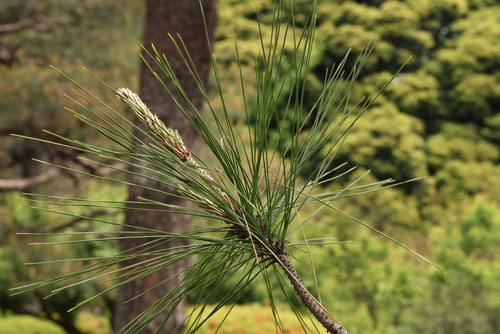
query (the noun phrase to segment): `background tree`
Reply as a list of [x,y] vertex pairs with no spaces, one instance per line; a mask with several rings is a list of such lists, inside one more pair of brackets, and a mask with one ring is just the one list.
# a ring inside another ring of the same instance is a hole
[[[124,190],[119,187],[110,187],[62,172],[50,170],[32,160],[38,157],[54,162],[65,162],[86,172],[107,175],[111,172],[92,164],[87,164],[69,151],[11,137],[11,133],[49,138],[44,129],[72,135],[81,140],[93,140],[88,128],[77,124],[76,120],[62,108],[65,94],[71,94],[72,87],[55,72],[49,65],[62,68],[73,76],[82,80],[99,94],[105,91],[80,70],[85,65],[116,83],[126,82],[132,87],[137,87],[138,77],[138,56],[141,32],[143,5],[136,1],[51,1],[16,1],[6,0],[0,2],[0,210],[0,314],[21,313],[49,319],[63,327],[69,333],[96,330],[78,322],[79,312],[67,312],[74,300],[103,289],[95,286],[64,294],[60,298],[42,299],[49,290],[24,295],[10,296],[10,288],[33,279],[63,273],[76,268],[71,266],[52,265],[45,270],[28,269],[20,258],[26,256],[36,261],[43,260],[42,254],[50,256],[63,252],[76,257],[85,254],[98,254],[112,249],[114,245],[51,249],[40,247],[26,247],[26,237],[16,236],[16,232],[82,231],[89,228],[89,224],[81,219],[60,219],[37,213],[22,198],[20,191],[25,192],[49,189],[75,195],[89,193],[122,197]],[[113,300],[112,296],[93,305],[98,313],[107,313]],[[95,217],[118,216],[110,210],[99,210],[92,213]],[[24,332],[30,329],[8,326],[13,331]],[[109,103],[116,106],[119,102],[112,98]]]
[[[197,109],[201,110],[204,102],[203,97],[184,62],[170,39],[169,34],[176,39],[178,33],[185,42],[202,81],[205,85],[210,68],[210,54],[205,34],[205,27],[198,0],[189,0],[180,2],[157,0],[148,0],[147,5],[144,44],[149,50],[151,42],[159,52],[166,55],[180,83]],[[144,311],[145,305],[151,305],[179,283],[184,276],[180,275],[162,284],[143,296],[124,304],[124,302],[151,288],[175,274],[181,272],[187,264],[183,261],[161,271],[123,286],[119,290],[114,325],[117,331]],[[140,77],[140,93],[143,100],[149,107],[168,126],[176,129],[183,134],[185,144],[196,151],[199,142],[196,133],[146,65],[142,63]],[[134,225],[177,233],[187,232],[190,228],[190,217],[182,214],[166,214],[162,212],[129,210],[124,223]],[[168,196],[136,187],[129,187],[129,200],[134,201],[140,196],[163,203],[185,206],[187,202],[183,199]],[[161,332],[166,333],[181,332],[186,309],[186,300],[176,307],[177,308]],[[215,26],[216,8],[217,0],[203,0],[202,4],[205,15],[208,35],[212,36]],[[169,192],[176,191],[158,182],[154,182],[140,177],[132,177],[131,182]],[[120,247],[123,251],[143,244],[144,240],[128,239],[120,242]],[[164,318],[158,317],[142,332],[154,334]],[[165,247],[180,246],[187,241],[182,240],[175,243],[170,241]],[[136,131],[135,135],[142,139],[144,135]],[[173,84],[169,82],[168,87],[173,91]]]
[[31,177],[38,175],[40,166],[30,159],[35,156],[64,158],[64,152],[44,149],[40,149],[40,145],[20,141],[9,137],[9,133],[21,133],[27,135],[38,135],[45,129],[59,128],[63,133],[71,132],[85,139],[86,129],[77,127],[74,119],[66,113],[60,107],[64,99],[55,92],[69,93],[71,89],[48,65],[63,66],[78,78],[83,78],[80,68],[85,65],[94,64],[93,68],[96,73],[109,76],[110,80],[123,80],[134,83],[136,55],[133,55],[138,48],[130,46],[131,42],[136,42],[140,33],[140,16],[133,16],[132,12],[140,13],[142,7],[125,1],[124,6],[115,7],[118,2],[108,1],[103,2],[95,1],[7,1],[0,3],[0,33],[0,45],[4,53],[9,53],[9,62],[0,63],[0,108],[5,111],[0,114],[0,128],[2,155],[1,167],[4,177],[8,172],[11,178]]
[[[425,175],[425,179],[384,193],[340,201],[336,204],[393,235],[397,235],[427,255],[437,254],[442,244],[432,237],[436,227],[449,228],[459,223],[478,197],[497,208],[500,204],[497,190],[500,179],[498,129],[499,110],[497,84],[499,43],[497,18],[500,8],[496,1],[447,0],[443,1],[320,1],[318,7],[318,26],[314,60],[305,95],[313,95],[320,85],[324,70],[341,61],[345,50],[352,49],[355,54],[373,40],[378,40],[362,74],[361,83],[353,93],[359,96],[372,94],[375,86],[382,84],[400,64],[412,54],[412,60],[352,131],[337,159],[371,170],[376,178],[395,177],[402,180]],[[400,294],[406,305],[424,305],[430,297],[417,287],[427,285],[429,273],[402,259],[396,250],[386,253],[387,247],[372,239],[361,246],[350,244],[313,249],[313,254],[336,263],[346,261],[352,265],[339,271],[334,286],[345,286],[343,298],[332,290],[330,303],[323,295],[326,305],[336,305],[334,300],[343,299],[344,316],[353,318],[342,323],[352,330],[361,332],[396,331],[418,332],[422,329],[411,321],[411,312],[383,296],[391,291]],[[257,19],[250,4],[229,0],[221,2],[217,48],[220,61],[226,64],[227,80],[236,75],[230,56],[231,30],[244,37],[242,48],[243,63],[251,63],[252,51],[257,45],[257,32],[251,22]],[[324,214],[317,218],[318,236],[333,232],[341,240],[352,240],[364,233],[349,225],[344,225],[342,217]],[[360,286],[350,288],[344,271],[366,277],[389,274],[385,279],[358,281]],[[466,315],[475,313],[471,305],[468,312],[466,303],[458,316],[446,318],[452,326],[458,326]],[[367,255],[369,249],[377,249],[370,258],[357,264],[350,262],[349,251],[360,249],[357,258]],[[259,1],[259,8],[264,30],[269,19],[269,1]],[[484,312],[493,316],[499,309],[489,301],[482,303]],[[452,298],[460,298],[446,284],[436,285],[432,289],[441,289]],[[247,296],[248,300],[261,300],[257,285]],[[482,330],[493,334],[498,327],[488,321]],[[433,309],[444,314],[449,308],[433,301]],[[390,258],[398,266],[378,265]],[[468,285],[465,295],[473,296],[475,290]],[[241,119],[241,114],[234,113],[235,124]],[[338,180],[327,186],[333,188],[343,180]],[[338,261],[334,259],[345,251],[345,257]],[[319,276],[319,284],[331,278]],[[452,236],[445,233],[441,237],[451,241]],[[456,278],[467,274],[455,271]],[[494,268],[499,262],[494,260],[490,263]],[[318,163],[312,159],[313,168]],[[384,310],[383,314],[372,310]]]

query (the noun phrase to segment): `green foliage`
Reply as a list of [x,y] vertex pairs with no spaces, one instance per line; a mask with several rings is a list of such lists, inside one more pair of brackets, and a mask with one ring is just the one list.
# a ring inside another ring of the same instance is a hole
[[17,334],[21,333],[30,334],[65,334],[65,332],[62,328],[47,320],[41,320],[31,316],[25,315],[10,315],[12,316],[0,317],[0,334]]
[[498,79],[500,64],[500,57],[498,51],[500,47],[500,31],[498,24],[500,17],[500,6],[496,6],[472,12],[468,16],[450,25],[450,33],[457,36],[450,40],[437,52],[436,57],[428,64],[428,68],[440,81],[443,88],[443,98],[449,110],[447,118],[451,120],[472,121],[478,124],[483,124],[484,120],[498,112],[500,97],[500,85]]
[[[339,160],[344,160],[373,169],[379,179],[391,176],[402,179],[425,175],[436,175],[444,166],[444,160],[460,160],[467,154],[467,161],[476,156],[494,163],[498,161],[497,115],[500,93],[498,88],[499,50],[497,34],[500,8],[490,1],[444,0],[440,1],[388,1],[366,2],[344,1],[319,3],[317,37],[312,70],[305,93],[306,97],[316,91],[315,83],[323,81],[322,73],[334,63],[339,63],[344,55],[342,50],[351,49],[355,55],[370,42],[377,40],[373,53],[366,63],[361,88],[355,88],[353,92],[358,97],[373,94],[374,87],[387,80],[388,74],[392,72],[412,54],[413,59],[377,103],[377,111],[368,116],[354,132]],[[257,30],[247,33],[255,18],[251,4],[221,1],[221,24],[218,29],[218,50],[226,50],[231,43],[231,30],[242,34],[244,47],[249,53],[241,53],[242,63],[250,63],[259,42],[256,38]],[[449,134],[449,127],[455,122],[476,124],[478,135],[472,143],[465,144],[469,137],[458,139],[463,135]],[[262,1],[258,3],[262,9],[263,29],[268,29],[267,21],[269,1]],[[453,156],[455,150],[460,150],[459,156]],[[430,155],[428,160],[424,155],[427,151]],[[228,62],[231,58],[224,58],[224,63]],[[408,114],[416,118],[410,118],[403,114]],[[313,103],[306,98],[305,103]],[[353,66],[348,62],[347,67]]]
[[[0,310],[4,312],[10,311],[24,313],[28,304],[35,305],[48,319],[58,319],[64,316],[76,322],[77,313],[67,313],[67,310],[83,299],[103,290],[103,285],[89,285],[84,288],[77,288],[66,291],[54,298],[43,300],[43,296],[50,294],[51,288],[44,288],[24,294],[13,294],[12,288],[37,280],[44,279],[69,273],[80,269],[89,262],[45,262],[50,258],[58,257],[62,254],[70,258],[106,256],[115,251],[116,246],[111,243],[81,243],[77,245],[59,245],[52,247],[40,244],[26,245],[38,240],[22,234],[37,231],[41,233],[64,224],[69,220],[62,220],[39,210],[32,208],[30,203],[22,198],[21,194],[13,192],[0,194],[0,206],[4,211],[2,224],[0,228],[0,235],[5,236],[5,241],[0,247]],[[78,193],[91,193],[98,198],[121,197],[124,193],[123,188],[111,187],[93,181],[78,191]],[[102,227],[96,224],[90,225],[83,222],[58,230],[64,233],[77,233],[90,227],[95,231],[101,231]],[[58,236],[47,237],[47,241],[57,243],[65,239]],[[81,214],[89,210],[76,209],[70,211],[74,214]],[[41,262],[45,265],[25,265],[29,258],[30,263]],[[102,299],[103,304],[100,308],[104,311],[108,308]],[[92,239],[90,235],[84,239]],[[99,218],[106,218],[104,214]]]
[[[32,334],[63,334],[68,333],[64,329],[50,321],[27,315],[20,315],[9,314],[5,315],[0,315],[0,334],[17,334],[21,333]],[[97,315],[87,312],[83,312],[78,314],[75,321],[77,329],[84,333],[101,334],[110,334],[112,333],[108,317],[101,315]]]
[[449,162],[455,160],[467,163],[471,163],[484,161],[495,162],[499,160],[499,152],[497,146],[481,138],[478,134],[478,127],[472,124],[444,123],[441,131],[437,134],[430,136],[427,142],[428,160],[429,168],[434,171],[441,170]]
[[393,177],[399,180],[406,180],[427,174],[426,166],[425,145],[422,135],[424,128],[422,123],[414,117],[399,112],[395,106],[388,103],[382,106],[378,106],[369,111],[366,116],[361,119],[343,144],[343,151],[338,156],[338,160],[348,160],[357,166],[373,166],[374,175],[380,179]]
[[[351,49],[356,53],[369,43],[377,41],[375,50],[367,65],[365,74],[383,68],[393,72],[412,54],[418,58],[423,55],[425,50],[434,47],[432,35],[428,32],[418,29],[420,25],[420,19],[417,13],[407,3],[399,1],[382,1],[380,6],[371,6],[350,1],[346,1],[339,3],[326,3],[319,7],[318,20],[319,24],[318,33],[318,42],[324,46],[325,50],[323,61],[323,66],[329,66],[332,60],[338,62],[342,57],[341,50]],[[416,64],[409,64],[408,69],[412,68]]]
[[[341,62],[348,48],[354,54],[345,65],[346,71],[353,67],[355,56],[369,43],[378,40],[357,84],[350,92],[353,102],[373,94],[409,56],[414,57],[351,132],[331,167],[344,162],[362,167],[351,176],[324,184],[322,191],[333,192],[348,186],[370,168],[374,173],[363,180],[369,184],[390,177],[403,180],[426,175],[424,180],[358,197],[339,196],[334,202],[336,207],[401,240],[424,255],[437,260],[447,271],[446,275],[424,267],[405,253],[366,232],[347,218],[322,211],[303,227],[309,238],[333,237],[328,242],[351,241],[344,244],[311,245],[323,302],[341,322],[354,332],[371,333],[497,333],[499,328],[498,278],[498,210],[500,195],[499,147],[500,143],[500,5],[494,0],[327,1],[318,3],[317,32],[303,92],[302,122],[321,89],[326,69]],[[113,85],[134,81],[134,56],[140,31],[134,28],[136,4],[131,2],[112,8],[113,1],[73,2],[59,3],[48,12],[55,16],[69,8],[92,12],[91,20],[74,24],[74,30],[44,31],[39,35],[28,31],[1,41],[12,44],[25,40],[17,55],[22,61],[9,68],[0,66],[0,107],[11,112],[0,114],[1,124],[15,124],[20,118],[27,134],[35,134],[41,129],[58,122],[58,132],[65,135],[86,137],[87,129],[74,127],[74,120],[59,112],[62,93],[70,90],[70,85],[55,78],[45,67],[51,61],[97,93],[104,91],[73,69],[85,63]],[[248,151],[251,139],[246,130],[247,125],[255,125],[258,108],[254,68],[255,58],[261,63],[259,32],[256,22],[259,17],[263,34],[269,34],[272,20],[272,0],[257,1],[260,13],[256,16],[254,1],[221,0],[215,47],[226,104],[235,133],[240,133]],[[284,44],[283,72],[276,77],[286,83],[275,105],[282,116],[289,112],[286,99],[294,89],[292,63],[293,43]],[[278,283],[256,278],[240,296],[239,303],[258,302],[269,305],[267,286],[278,292]],[[28,220],[38,226],[50,221],[12,198],[0,210],[18,217],[16,227]],[[294,245],[292,261],[315,297],[315,283],[305,245]],[[36,155],[40,147],[8,139],[1,143],[9,149],[0,151],[0,163],[3,169],[16,162],[15,150]],[[284,149],[293,137],[293,123],[285,121],[269,125],[269,139]],[[225,302],[224,298],[243,275],[236,273],[218,286],[211,285],[210,303]],[[0,261],[0,277],[5,283],[18,268],[12,249],[1,247],[2,257],[13,261]],[[301,183],[328,153],[328,141],[303,169]],[[240,68],[234,58],[233,30],[237,37],[241,67],[246,83],[246,102],[239,84]],[[22,11],[15,1],[3,1],[2,17],[17,18]],[[301,31],[306,21],[304,11],[309,4],[305,2],[296,6],[297,31]],[[259,310],[240,311],[237,305],[234,322],[229,317],[227,328],[237,327],[238,315],[247,320]],[[244,326],[247,332],[269,331],[267,317],[261,329],[257,320]],[[275,304],[287,303],[286,294],[273,295]],[[215,317],[204,330],[211,332],[221,319]],[[315,211],[313,207],[303,209],[302,221]],[[222,112],[222,102],[213,100],[214,110]],[[299,230],[291,239],[291,243],[301,243]],[[116,58],[105,58],[103,53],[111,49]],[[108,28],[98,24],[102,20],[113,22]],[[42,5],[34,0],[31,5],[35,10]],[[100,249],[105,254],[112,254],[113,249]],[[38,39],[43,41],[41,49],[36,47]],[[116,13],[111,21],[106,13]],[[199,289],[189,299],[194,302]],[[31,117],[44,111],[44,117]],[[87,60],[76,60],[79,53]],[[211,166],[213,157],[204,159]]]
[[[478,259],[453,249],[454,239],[470,239],[470,244],[481,244],[480,239],[485,237],[484,250],[495,251],[495,246],[487,240],[495,233],[492,229],[487,233],[475,211],[474,199],[479,197],[493,206],[500,205],[499,133],[500,129],[499,55],[500,7],[496,1],[451,0],[361,1],[320,1],[318,8],[318,24],[314,60],[309,82],[321,82],[324,70],[341,61],[345,49],[352,48],[354,54],[376,38],[377,43],[361,75],[360,84],[352,90],[353,97],[373,96],[374,87],[380,86],[409,55],[413,56],[410,63],[376,102],[375,107],[362,118],[346,140],[335,161],[344,161],[372,170],[378,180],[393,176],[400,180],[426,175],[425,180],[396,189],[336,201],[338,207],[407,242],[429,256],[438,256],[449,247],[448,259],[442,261],[449,274],[427,272],[401,254],[362,234],[363,244],[358,244],[359,231],[341,217],[320,214],[314,221],[314,227],[306,230],[310,237],[334,236],[341,240],[353,240],[349,244],[315,246],[312,251],[316,258],[325,259],[315,263],[322,292],[327,285],[333,287],[321,297],[349,328],[365,333],[460,332],[458,324],[476,333],[496,333],[500,326],[492,320],[497,311],[492,284],[485,281],[483,298],[476,298],[473,286],[459,283],[470,279],[468,272],[448,268],[448,261],[469,261],[472,268]],[[221,1],[221,7],[229,18],[218,29],[219,45],[225,45],[228,32],[245,28],[242,19],[254,19],[243,9],[252,10],[246,5]],[[495,275],[499,261],[485,256],[477,266],[486,278]],[[307,255],[300,256],[298,268],[309,284],[313,283]],[[256,41],[249,35],[245,44],[248,50],[256,47]],[[460,232],[449,226],[456,226],[460,220],[470,226]],[[348,280],[344,272],[354,273],[365,272],[355,280]],[[354,263],[347,250],[355,251],[360,262]],[[376,310],[377,323],[369,313],[368,303]],[[382,297],[385,290],[394,292],[394,298]],[[315,91],[316,87],[312,84],[307,87],[305,95]],[[342,267],[344,260],[354,267]],[[452,313],[455,300],[460,306]],[[317,165],[317,159],[312,159],[312,168]],[[252,294],[248,299],[253,301],[258,294]],[[338,297],[338,288],[346,295]],[[255,283],[255,291],[260,289],[260,283]],[[312,169],[307,168],[304,173],[306,177]],[[229,16],[233,7],[237,14]],[[335,181],[329,188],[342,183]]]
[[[224,325],[219,329],[218,333],[225,334],[242,333],[272,333],[276,331],[276,327],[272,312],[268,307],[256,304],[250,304],[246,305],[235,305],[225,321],[224,316],[229,312],[229,306],[223,307],[220,312],[208,321],[199,331],[200,334],[212,334],[219,328],[220,324],[224,321]],[[281,321],[283,322],[283,333],[298,334],[303,333],[304,331],[295,314],[288,309],[279,307]],[[319,330],[319,333],[326,333],[326,331]],[[209,307],[206,312],[212,311]]]
[[390,97],[401,112],[417,117],[421,121],[432,120],[446,116],[446,109],[441,105],[440,94],[440,85],[438,79],[434,76],[428,74],[423,71],[417,71],[417,72],[405,74],[401,79],[398,85],[393,85],[388,92],[392,93]]
[[419,304],[415,318],[427,320],[420,322],[413,321],[412,325],[415,331],[442,333],[458,332],[477,333],[493,333],[497,331],[500,325],[498,317],[500,306],[497,296],[497,292],[500,287],[497,277],[500,273],[500,261],[496,255],[499,251],[500,221],[500,211],[489,203],[478,199],[458,222],[454,222],[438,227],[433,235],[432,241],[436,248],[436,254],[448,270],[447,276],[431,274],[424,301]]
[[[49,65],[64,67],[67,72],[99,91],[104,90],[81,74],[80,67],[91,64],[96,73],[108,78],[110,82],[127,82],[134,86],[137,81],[137,55],[141,32],[140,28],[142,4],[136,1],[118,1],[114,0],[100,1],[81,1],[77,0],[65,1],[50,0],[41,2],[36,0],[20,1],[7,0],[0,3],[0,24],[15,23],[24,20],[34,20],[35,24],[27,28],[1,36],[0,47],[13,53],[13,64],[0,63],[0,116],[0,129],[3,133],[0,145],[3,158],[0,167],[0,175],[8,175],[32,176],[30,157],[48,155],[52,152],[38,145],[4,137],[10,133],[19,133],[30,136],[39,135],[43,129],[58,128],[61,134],[71,134],[78,138],[92,139],[87,128],[81,128],[61,107],[64,103],[64,94],[70,94],[73,87],[56,75]],[[111,104],[116,106],[118,101],[110,100]],[[13,164],[18,168],[10,168]]]
[[[87,96],[90,108],[80,104],[82,111],[73,113],[80,121],[96,130],[110,141],[120,146],[120,150],[97,146],[55,134],[58,141],[48,141],[26,136],[19,137],[60,146],[63,140],[70,148],[96,156],[87,160],[101,166],[110,167],[113,162],[120,162],[134,168],[115,167],[120,171],[167,185],[164,190],[114,178],[96,176],[114,183],[146,188],[151,191],[182,198],[194,203],[197,207],[186,207],[145,198],[125,201],[92,199],[29,194],[29,200],[36,203],[45,198],[47,204],[36,207],[41,211],[86,219],[103,225],[127,227],[127,231],[105,230],[110,237],[95,237],[95,232],[71,234],[68,241],[50,240],[39,245],[61,245],[134,238],[145,241],[141,246],[105,256],[79,259],[86,265],[69,273],[14,289],[23,292],[51,287],[50,298],[88,282],[111,283],[107,288],[77,304],[72,310],[92,301],[101,295],[131,281],[141,279],[180,261],[192,260],[180,281],[162,297],[157,299],[121,330],[136,333],[167,312],[159,328],[165,324],[175,308],[186,296],[196,294],[193,309],[185,318],[186,332],[196,332],[222,305],[235,303],[257,277],[264,282],[276,329],[284,330],[275,301],[285,299],[295,313],[304,331],[314,330],[302,314],[308,311],[331,333],[346,332],[307,289],[289,259],[296,247],[302,243],[309,249],[309,241],[302,227],[320,210],[315,211],[303,222],[298,218],[302,208],[313,206],[331,209],[390,241],[436,267],[432,262],[383,232],[344,212],[331,204],[337,199],[382,190],[394,180],[358,184],[369,173],[364,173],[349,185],[324,192],[320,185],[349,173],[342,171],[332,174],[333,159],[356,123],[395,76],[391,77],[368,98],[351,94],[372,49],[368,47],[360,51],[353,62],[348,55],[333,69],[328,71],[315,102],[309,107],[305,92],[308,85],[308,72],[313,66],[313,42],[316,25],[315,4],[297,28],[292,6],[288,11],[279,3],[274,3],[268,34],[259,28],[260,47],[255,62],[255,96],[248,96],[240,70],[241,89],[248,136],[245,140],[236,133],[226,108],[218,67],[214,56],[212,67],[222,110],[216,111],[197,73],[182,39],[171,38],[206,101],[213,130],[181,86],[167,56],[144,50],[149,58],[144,60],[151,70],[161,71],[166,79],[154,74],[209,150],[215,165],[196,158],[185,145],[178,131],[168,127],[141,101],[140,97],[127,88],[114,89],[105,84],[135,115],[147,129],[142,129],[74,80],[59,71],[69,81],[76,86],[74,102]],[[113,221],[75,214],[71,208],[89,207],[112,208],[125,206],[129,210],[148,210],[147,205],[154,205],[151,209],[219,220],[224,226],[212,225],[181,233],[121,224]],[[212,312],[205,314],[211,295],[233,277],[237,277],[225,291]],[[308,177],[301,179],[300,175],[319,152],[320,157]],[[141,140],[123,125],[123,121],[148,136],[146,141]],[[79,173],[75,168],[40,160],[44,164]],[[395,151],[394,156],[404,160],[408,152]],[[300,229],[303,237],[296,242],[291,238]],[[235,39],[236,61],[240,64],[238,43]],[[189,244],[175,245],[178,239],[190,240]],[[321,239],[309,239],[315,245],[325,243]],[[272,128],[276,140],[268,140]],[[72,262],[76,260],[65,258],[60,262]],[[69,209],[52,209],[53,205]],[[247,97],[254,102],[248,106]],[[164,83],[168,79],[172,88]]]
[[[66,100],[63,94],[70,94],[73,87],[59,77],[48,65],[60,66],[87,85],[102,93],[104,89],[82,74],[81,66],[88,65],[111,82],[127,82],[134,87],[137,82],[138,58],[137,54],[142,33],[140,29],[144,4],[136,1],[96,0],[81,1],[77,0],[62,1],[54,0],[41,1],[33,0],[20,1],[6,0],[0,2],[0,25],[21,22],[31,22],[26,28],[0,35],[0,163],[0,179],[32,177],[45,171],[30,159],[36,156],[57,160],[61,158],[58,151],[38,143],[20,140],[7,135],[15,133],[31,136],[48,136],[42,133],[42,129],[56,129],[61,134],[92,141],[96,138],[63,108]],[[56,263],[28,268],[24,264],[28,258],[34,261],[43,261],[62,253],[75,257],[86,255],[99,256],[115,249],[111,243],[90,244],[71,247],[26,246],[32,239],[14,233],[40,231],[55,227],[70,220],[58,219],[33,209],[18,193],[0,193],[0,307],[2,311],[26,312],[26,308],[35,305],[33,312],[42,312],[41,317],[75,320],[76,313],[67,313],[68,309],[83,298],[102,289],[102,287],[92,286],[62,294],[57,298],[41,299],[51,289],[43,289],[37,293],[11,296],[10,288],[32,281],[63,274],[81,267],[73,263]],[[61,174],[53,184],[42,189],[51,190],[56,189],[75,196],[80,196],[85,193],[104,194],[121,198],[124,190],[111,190],[107,187],[93,183],[83,185],[78,178],[71,178]],[[84,222],[64,229],[65,233],[83,230],[91,227]],[[6,54],[12,56],[11,61],[3,61]],[[109,103],[116,106],[119,102],[112,98]],[[76,209],[73,213],[88,212]],[[100,309],[108,309],[104,302]],[[15,333],[28,332],[22,329]],[[87,103],[81,98],[80,103]]]
[[80,312],[76,318],[76,325],[78,329],[80,329],[83,333],[102,334],[109,334],[113,333],[111,326],[111,322],[109,316],[103,315],[98,315],[88,312]]

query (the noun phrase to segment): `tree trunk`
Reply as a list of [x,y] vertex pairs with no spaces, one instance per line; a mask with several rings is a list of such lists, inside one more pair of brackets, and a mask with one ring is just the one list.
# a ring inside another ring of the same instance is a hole
[[[179,81],[196,108],[201,109],[204,100],[195,83],[169,38],[168,33],[175,37],[178,33],[185,42],[201,78],[205,83],[210,67],[210,54],[208,50],[202,17],[198,0],[148,0],[145,25],[144,44],[149,49],[152,41],[158,51],[165,54],[173,68]],[[185,268],[186,263],[179,263],[164,270],[127,284],[119,288],[114,323],[115,330],[119,330],[158,299],[163,296],[183,278],[179,276],[161,285],[141,297],[124,304],[124,302]],[[179,130],[187,147],[195,150],[199,146],[197,135],[159,83],[146,66],[142,63],[140,77],[140,96],[153,113],[157,114],[167,126]],[[149,211],[128,210],[125,224],[135,225],[180,233],[188,230],[190,220],[188,216]],[[129,190],[129,200],[136,201],[138,196],[158,201],[183,206],[187,205],[186,201],[131,186]],[[181,323],[184,319],[186,304],[185,300],[177,308],[160,333],[177,333],[182,331]],[[202,0],[203,6],[208,28],[209,36],[212,36],[215,24],[216,0]],[[131,182],[166,191],[173,191],[162,185],[133,175]],[[120,249],[125,250],[142,244],[146,241],[127,239],[120,242]],[[142,333],[154,333],[164,319],[161,315],[155,319]],[[173,90],[173,85],[169,84],[169,88]],[[142,138],[137,131],[135,135]],[[175,246],[169,243],[168,247]]]

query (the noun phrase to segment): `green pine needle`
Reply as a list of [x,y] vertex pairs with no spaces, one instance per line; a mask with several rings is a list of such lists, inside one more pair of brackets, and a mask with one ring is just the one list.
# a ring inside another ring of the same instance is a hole
[[[247,129],[247,140],[232,123],[217,62],[210,46],[212,71],[215,81],[216,97],[212,98],[199,76],[181,36],[169,36],[206,102],[207,116],[195,107],[180,84],[166,55],[144,49],[144,61],[205,144],[218,166],[212,166],[198,157],[184,145],[181,133],[169,128],[147,109],[138,96],[124,88],[116,89],[107,86],[113,94],[121,98],[130,110],[118,112],[56,68],[60,74],[75,85],[76,98],[68,97],[81,111],[69,110],[82,122],[113,143],[115,148],[100,147],[63,137],[47,131],[55,140],[40,139],[17,135],[22,138],[73,149],[86,155],[80,158],[101,167],[115,168],[117,172],[142,177],[171,187],[170,192],[137,184],[120,177],[95,175],[75,168],[34,159],[41,163],[85,176],[133,187],[139,187],[166,195],[184,198],[194,203],[195,207],[182,207],[145,198],[128,201],[98,200],[48,195],[24,194],[41,211],[77,218],[108,227],[107,231],[56,233],[67,236],[68,240],[52,239],[31,244],[44,246],[114,241],[132,238],[144,240],[141,246],[119,252],[113,255],[33,262],[26,265],[43,265],[68,261],[80,261],[86,265],[76,271],[40,282],[13,289],[15,294],[47,286],[54,287],[48,297],[75,286],[95,281],[106,286],[103,290],[77,304],[69,312],[120,286],[152,274],[187,259],[193,260],[179,275],[183,276],[177,286],[147,308],[120,332],[135,334],[161,315],[164,324],[175,308],[186,296],[196,291],[200,297],[184,320],[185,332],[194,332],[225,304],[234,305],[251,282],[260,276],[265,282],[277,330],[283,329],[273,294],[284,293],[305,332],[318,331],[315,322],[304,318],[303,308],[288,279],[290,274],[278,257],[298,247],[309,254],[312,270],[316,278],[310,246],[343,243],[328,237],[317,239],[307,237],[302,227],[324,208],[332,209],[388,239],[436,267],[432,262],[385,234],[333,206],[335,200],[383,190],[409,181],[395,183],[393,179],[359,185],[366,173],[344,188],[322,194],[320,186],[350,173],[354,170],[335,160],[338,150],[359,118],[366,112],[390,81],[386,83],[369,99],[351,101],[351,92],[373,48],[369,46],[360,53],[350,71],[346,69],[349,54],[326,74],[322,90],[312,107],[307,111],[304,97],[311,60],[316,22],[316,1],[302,27],[295,23],[292,0],[290,13],[284,10],[285,1],[278,1],[274,4],[272,25],[268,35],[258,20],[261,47],[255,58],[255,96],[247,93],[247,84],[243,74],[236,32],[234,44],[239,71]],[[71,208],[78,210],[93,208],[107,208],[123,210],[151,210],[188,215],[218,221],[212,225],[179,234],[122,224],[111,220],[64,211]],[[211,311],[207,311],[210,296],[216,288],[237,274],[240,279]],[[299,210],[310,205],[316,205],[315,211],[297,226]],[[322,159],[305,179],[301,176],[313,158],[321,152]],[[303,232],[302,242],[291,242],[288,238],[299,229]],[[167,246],[173,240],[187,240],[191,244],[183,246]],[[147,137],[143,142],[133,135],[134,129]],[[212,99],[219,99],[222,110],[217,110]],[[291,61],[291,69],[284,69],[285,58]],[[134,112],[143,124],[132,122]],[[291,134],[282,130],[285,124],[289,124]],[[321,308],[319,287],[316,280],[317,294]],[[47,236],[51,233],[29,233],[33,235]],[[279,101],[287,101],[283,111]],[[155,288],[139,293],[137,298]],[[115,167],[118,162],[128,167]]]

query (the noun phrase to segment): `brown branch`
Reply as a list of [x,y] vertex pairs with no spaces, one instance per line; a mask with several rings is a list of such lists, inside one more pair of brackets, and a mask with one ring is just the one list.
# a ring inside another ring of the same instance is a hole
[[98,216],[107,215],[115,215],[119,213],[119,211],[113,211],[105,209],[100,209],[92,212],[86,216],[84,217],[78,217],[71,220],[65,223],[55,226],[43,229],[33,231],[33,232],[40,233],[52,233],[66,228],[71,227],[78,223],[89,219],[90,218],[94,218]]
[[336,334],[349,334],[347,330],[328,314],[324,310],[324,309],[305,287],[295,268],[289,260],[286,253],[277,254],[283,268],[287,275],[294,289],[304,304],[321,324],[325,327],[329,333]]
[[118,163],[112,166],[106,167],[101,166],[92,162],[88,160],[82,159],[83,158],[77,154],[79,153],[67,148],[58,147],[56,151],[56,154],[54,158],[58,160],[61,159],[65,161],[70,161],[82,167],[90,173],[94,175],[106,176],[112,173],[118,169],[125,169],[129,166],[124,163]]
[[36,31],[40,31],[48,29],[54,25],[62,25],[69,24],[72,22],[72,18],[69,16],[64,16],[60,17],[46,18],[38,21],[33,27]]
[[59,172],[55,169],[50,169],[46,172],[32,177],[17,179],[0,179],[0,191],[15,191],[13,190],[21,191],[25,191],[31,188],[46,182],[56,176]]
[[[274,243],[270,240],[268,240],[271,244],[275,244],[274,249],[269,248],[259,237],[252,233],[253,236],[257,241],[256,245],[263,250],[267,251],[267,259],[271,259],[273,263],[277,263],[285,272],[298,296],[299,296],[303,303],[328,332],[334,334],[349,334],[349,332],[322,306],[307,289],[297,271],[288,258],[288,254],[284,250],[284,245]],[[234,226],[236,230],[236,234],[246,238],[245,233],[237,232],[245,229],[241,226]]]
[[4,35],[5,34],[12,33],[34,26],[37,22],[37,21],[31,18],[27,19],[23,19],[19,21],[0,25],[0,36]]
[[40,17],[22,19],[16,22],[4,24],[0,25],[0,36],[5,35],[10,33],[14,33],[28,28],[33,28],[38,31],[46,29],[53,25],[62,24],[69,24],[71,21],[71,17],[67,16],[62,17],[44,18],[38,18]]
[[106,176],[119,171],[118,169],[125,169],[129,166],[125,163],[117,163],[117,164],[107,167],[101,167],[96,170],[93,174],[101,176]]
[[[51,168],[46,172],[32,177],[16,179],[0,179],[0,192],[5,191],[25,191],[49,181],[60,174],[62,170],[54,168]],[[101,176],[106,176],[115,172],[117,172],[117,168],[120,169],[125,168],[127,165],[123,163],[120,163],[113,166],[107,167],[94,168],[90,170],[90,174]]]

